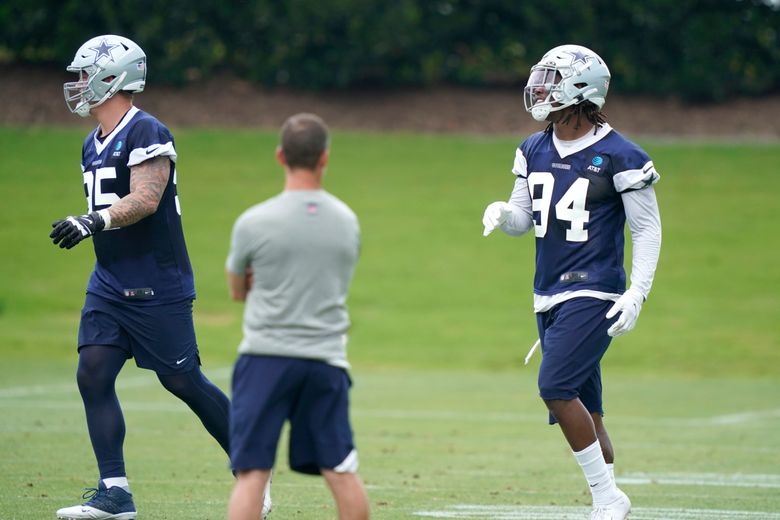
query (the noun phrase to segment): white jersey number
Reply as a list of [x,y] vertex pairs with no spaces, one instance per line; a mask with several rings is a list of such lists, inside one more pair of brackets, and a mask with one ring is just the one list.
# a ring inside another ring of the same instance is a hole
[[91,171],[84,171],[83,176],[87,194],[88,213],[92,212],[96,206],[110,206],[121,198],[115,193],[102,191],[102,181],[106,179],[116,179],[116,169],[112,167],[97,168],[94,173]]
[[[584,227],[589,219],[589,211],[585,210],[585,206],[589,182],[587,178],[578,178],[555,205],[557,220],[570,222],[570,227],[566,231],[566,240],[573,242],[585,242],[588,238],[588,232]],[[546,235],[555,179],[551,172],[531,172],[528,176],[528,185],[532,200],[532,210],[540,213],[539,221],[535,223],[535,236],[541,239]],[[541,187],[539,196],[535,197],[537,185]]]
[[[121,198],[115,193],[102,191],[102,180],[107,179],[116,179],[116,169],[112,167],[96,168],[95,172],[87,171],[83,171],[83,178],[87,193],[87,202],[88,208],[87,213],[91,213],[96,206],[111,206]],[[178,194],[175,195],[175,207],[178,214],[181,215],[181,209]],[[177,178],[175,168],[174,171],[174,185],[176,185]]]

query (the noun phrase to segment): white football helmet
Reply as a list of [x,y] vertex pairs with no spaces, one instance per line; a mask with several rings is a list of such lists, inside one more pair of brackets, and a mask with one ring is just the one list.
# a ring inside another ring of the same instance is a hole
[[545,121],[551,112],[560,110],[587,100],[593,103],[599,108],[603,107],[608,89],[611,75],[607,66],[600,56],[588,48],[577,45],[563,45],[554,48],[547,52],[538,63],[531,68],[531,73],[524,91],[525,109],[538,121]]
[[146,72],[146,56],[142,49],[132,41],[124,37],[115,35],[102,35],[90,39],[79,48],[67,70],[80,75],[78,81],[65,83],[64,88],[65,101],[70,111],[84,117],[88,116],[91,108],[99,106],[120,90],[135,93],[144,91]]

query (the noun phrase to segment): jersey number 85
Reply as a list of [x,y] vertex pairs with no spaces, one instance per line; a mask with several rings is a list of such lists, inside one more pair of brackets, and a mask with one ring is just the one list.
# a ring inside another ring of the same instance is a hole
[[[86,192],[86,196],[88,208],[87,212],[90,213],[96,209],[101,209],[111,206],[121,198],[115,193],[111,192],[104,192],[102,189],[102,181],[108,179],[116,179],[116,168],[112,167],[105,167],[103,168],[97,168],[94,172],[90,171],[84,171],[83,176]],[[177,213],[181,216],[180,201],[177,193],[174,198]],[[174,168],[174,177],[173,182],[175,190],[177,180],[176,170]]]

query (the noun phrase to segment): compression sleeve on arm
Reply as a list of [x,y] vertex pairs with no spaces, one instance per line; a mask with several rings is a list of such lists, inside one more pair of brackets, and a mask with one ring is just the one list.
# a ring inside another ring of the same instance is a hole
[[640,291],[646,299],[650,291],[659,257],[662,236],[659,210],[653,187],[648,187],[643,189],[621,193],[626,216],[632,239],[632,254],[631,287]]
[[513,190],[508,203],[512,209],[512,213],[500,227],[506,234],[517,236],[524,234],[532,228],[534,224],[532,209],[532,203],[528,187],[527,178],[522,176],[517,176]]

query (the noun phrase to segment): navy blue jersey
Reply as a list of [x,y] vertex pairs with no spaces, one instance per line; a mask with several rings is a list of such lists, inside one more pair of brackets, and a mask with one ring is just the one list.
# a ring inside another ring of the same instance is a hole
[[534,284],[534,294],[548,296],[568,291],[589,290],[610,293],[621,293],[625,291],[626,277],[623,265],[625,213],[620,193],[649,186],[659,179],[652,162],[640,147],[606,125],[595,135],[589,135],[573,143],[558,142],[551,133],[540,132],[532,135],[521,144],[516,155],[514,174],[527,178],[534,219],[536,239],[536,270]]
[[103,231],[94,235],[93,242],[97,261],[86,291],[112,300],[142,305],[154,305],[195,298],[193,275],[185,243],[176,188],[176,155],[173,137],[167,128],[151,115],[132,107],[114,130],[102,140],[98,140],[99,128],[88,135],[84,143],[82,153],[82,169],[88,208],[88,212],[107,208],[130,193],[130,168],[154,157],[166,156],[171,160],[169,180],[156,212],[132,225]]

